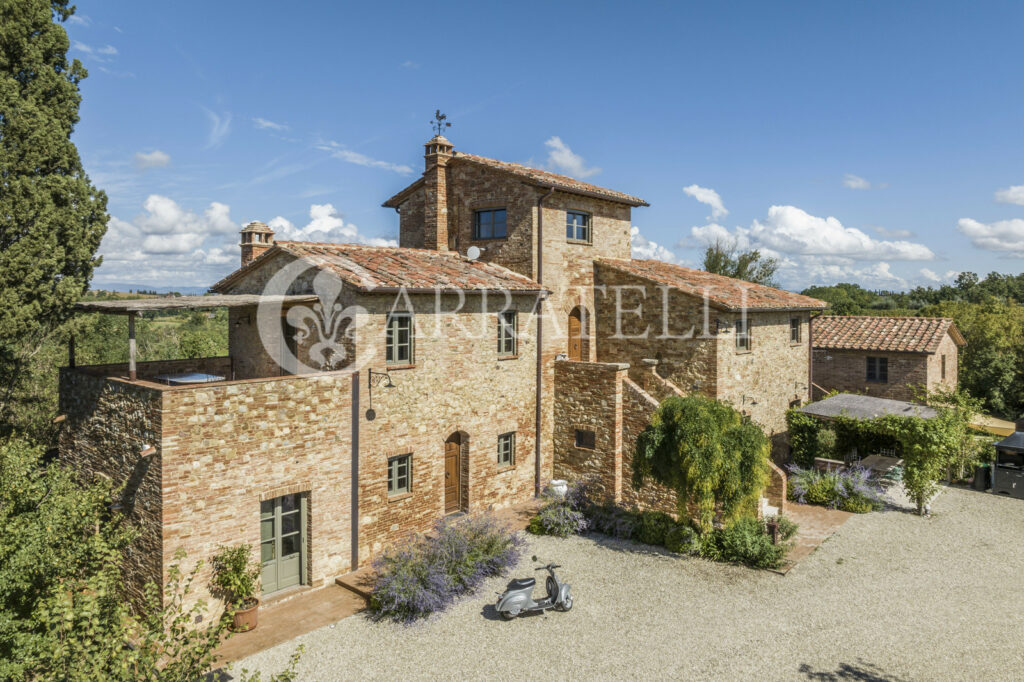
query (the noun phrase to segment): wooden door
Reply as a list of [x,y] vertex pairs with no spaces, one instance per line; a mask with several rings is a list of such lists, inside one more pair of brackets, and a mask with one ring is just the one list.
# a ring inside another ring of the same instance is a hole
[[461,439],[458,435],[454,435],[445,443],[445,514],[460,511],[460,476],[461,468],[460,464],[461,446]]
[[580,308],[576,307],[570,314],[568,322],[568,359],[574,361],[582,361],[582,317]]
[[297,585],[302,583],[303,557],[305,538],[305,508],[304,499],[301,494],[293,494],[261,502],[261,587],[264,594]]

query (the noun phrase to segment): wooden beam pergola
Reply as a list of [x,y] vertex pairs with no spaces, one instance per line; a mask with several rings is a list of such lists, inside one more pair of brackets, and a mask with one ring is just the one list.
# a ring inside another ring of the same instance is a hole
[[[319,301],[317,294],[278,295],[241,294],[221,295],[157,297],[150,298],[91,301],[80,301],[73,306],[76,312],[95,312],[107,314],[123,314],[128,316],[128,332],[129,354],[128,368],[130,381],[137,381],[137,347],[135,329],[135,318],[142,313],[165,310],[174,310],[247,307],[263,305],[293,305],[301,303],[313,303]],[[70,336],[68,344],[68,358],[69,368],[76,364],[74,338]]]

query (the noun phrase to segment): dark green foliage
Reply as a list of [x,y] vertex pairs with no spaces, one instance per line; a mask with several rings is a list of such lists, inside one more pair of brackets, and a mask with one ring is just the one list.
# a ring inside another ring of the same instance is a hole
[[69,317],[72,304],[84,295],[98,259],[95,255],[108,222],[105,194],[92,186],[70,137],[79,118],[79,82],[88,75],[78,60],[67,61],[69,41],[61,22],[74,13],[67,0],[23,0],[0,2],[0,189],[0,428],[8,435],[12,429],[12,400],[44,338],[60,327]]
[[652,545],[664,545],[666,540],[667,533],[677,524],[672,517],[665,513],[656,511],[645,511],[640,514],[637,538],[641,542]]
[[213,583],[222,593],[227,602],[239,608],[244,608],[257,593],[260,575],[260,568],[252,558],[252,547],[246,543],[229,547],[221,547],[213,559]]
[[783,541],[788,541],[794,536],[798,530],[798,524],[787,517],[783,515],[778,515],[777,520],[780,537]]
[[631,539],[637,535],[639,526],[639,514],[623,508],[611,502],[607,502],[603,504],[588,506],[585,511],[590,529],[608,536],[624,539]]
[[779,261],[775,258],[763,256],[759,250],[751,250],[741,251],[735,241],[727,241],[719,240],[712,244],[707,246],[703,258],[702,269],[708,272],[748,281],[767,286],[777,286],[775,275],[779,266]]
[[723,528],[708,534],[701,546],[701,555],[711,560],[741,563],[756,568],[777,568],[782,565],[789,548],[786,544],[773,545],[764,525],[760,520],[750,517],[744,517]]
[[638,439],[633,460],[633,486],[639,489],[648,477],[676,491],[680,518],[689,518],[691,506],[696,510],[695,524],[704,532],[710,529],[717,513],[727,520],[752,513],[767,481],[769,442],[759,427],[727,404],[699,395],[670,397],[661,404]]
[[688,524],[682,523],[674,523],[665,534],[664,545],[668,551],[679,554],[693,554],[699,552],[699,538],[696,532]]

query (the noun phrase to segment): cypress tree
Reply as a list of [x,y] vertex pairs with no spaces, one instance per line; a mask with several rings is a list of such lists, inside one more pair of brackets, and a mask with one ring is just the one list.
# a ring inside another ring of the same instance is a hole
[[9,435],[14,423],[13,395],[25,375],[27,361],[41,346],[42,340],[61,326],[70,316],[72,304],[86,292],[92,274],[100,259],[95,255],[107,225],[106,195],[91,184],[70,135],[79,119],[80,84],[88,73],[78,60],[68,61],[69,40],[62,23],[75,12],[68,0],[0,0],[0,436]]

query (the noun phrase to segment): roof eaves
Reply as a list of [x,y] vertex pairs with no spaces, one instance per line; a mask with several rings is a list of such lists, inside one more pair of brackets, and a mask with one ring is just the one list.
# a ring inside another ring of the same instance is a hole
[[425,181],[423,177],[421,177],[391,197],[382,204],[382,207],[389,208],[398,208],[413,192],[421,187]]

